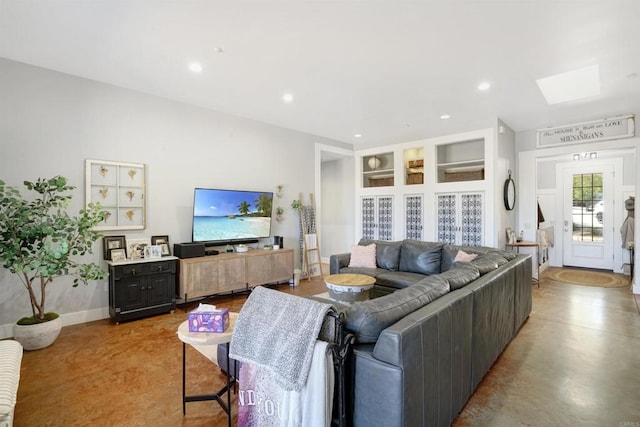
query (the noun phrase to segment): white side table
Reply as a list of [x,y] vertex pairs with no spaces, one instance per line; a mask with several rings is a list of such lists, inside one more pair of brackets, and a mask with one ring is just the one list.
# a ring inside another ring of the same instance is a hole
[[[228,426],[231,427],[231,387],[236,384],[237,379],[235,375],[232,377],[230,372],[231,368],[228,346],[232,336],[238,313],[230,312],[229,315],[230,324],[226,331],[221,333],[193,332],[189,332],[188,319],[178,326],[177,334],[179,338],[183,343],[183,366],[182,387],[183,415],[186,414],[186,403],[190,402],[215,400],[227,414],[228,418]],[[217,392],[213,394],[198,395],[186,396],[186,344],[189,344],[206,357],[211,359],[210,353],[203,349],[203,346],[210,346],[223,344],[227,346],[227,373],[226,371],[227,384]],[[222,399],[225,393],[227,394],[226,402]]]

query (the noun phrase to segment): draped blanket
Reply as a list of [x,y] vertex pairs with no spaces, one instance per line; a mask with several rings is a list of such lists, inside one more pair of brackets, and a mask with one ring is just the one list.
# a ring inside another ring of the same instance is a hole
[[230,357],[241,362],[246,362],[265,369],[273,374],[276,382],[285,390],[300,391],[305,384],[310,369],[314,346],[324,319],[331,305],[269,289],[260,286],[254,289],[238,315],[230,345]]

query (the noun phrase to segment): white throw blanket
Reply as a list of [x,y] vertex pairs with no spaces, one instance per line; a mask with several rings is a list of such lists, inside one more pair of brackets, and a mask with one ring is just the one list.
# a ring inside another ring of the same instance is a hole
[[238,427],[329,427],[331,423],[334,383],[333,357],[325,341],[316,341],[314,348],[311,366],[305,386],[299,391],[289,390],[283,390],[275,379],[273,373],[263,367],[259,367],[248,363],[243,363],[240,368],[239,379],[240,386],[238,394],[239,411],[238,416]]
[[230,357],[238,361],[263,368],[274,374],[275,379],[284,390],[300,391],[305,384],[311,363],[315,343],[325,317],[331,305],[269,289],[260,286],[254,289],[239,313],[230,344]]

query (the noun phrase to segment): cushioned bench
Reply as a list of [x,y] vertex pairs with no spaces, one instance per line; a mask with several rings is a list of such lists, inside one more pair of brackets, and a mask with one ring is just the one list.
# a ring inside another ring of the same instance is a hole
[[11,427],[13,424],[13,419],[20,374],[20,369],[23,351],[22,345],[19,342],[11,340],[2,340],[0,343],[0,427]]

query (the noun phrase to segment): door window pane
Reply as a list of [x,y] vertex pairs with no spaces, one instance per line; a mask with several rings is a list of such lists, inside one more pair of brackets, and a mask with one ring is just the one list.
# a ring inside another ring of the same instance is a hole
[[603,235],[602,231],[604,210],[604,202],[602,196],[602,173],[593,173],[591,174],[577,174],[573,175],[573,205],[572,212],[573,232],[572,237],[574,241],[591,242],[603,242]]

